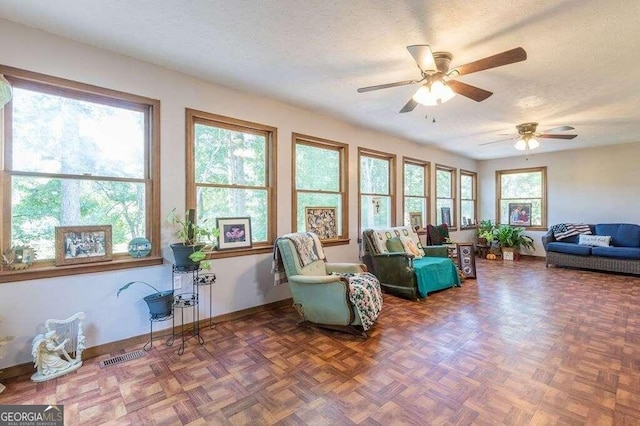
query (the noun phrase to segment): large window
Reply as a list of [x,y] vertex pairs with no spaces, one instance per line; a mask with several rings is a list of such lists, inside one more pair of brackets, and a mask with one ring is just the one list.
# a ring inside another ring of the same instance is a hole
[[451,228],[456,229],[457,225],[456,220],[456,169],[441,165],[436,165],[436,224],[446,223]]
[[403,157],[403,166],[404,170],[403,177],[404,200],[403,209],[403,220],[405,225],[413,225],[410,220],[410,213],[416,212],[421,214],[422,222],[420,225],[423,229],[430,220],[429,213],[429,189],[430,163],[419,160]]
[[305,220],[305,212],[308,207],[323,207],[336,208],[336,225],[338,238],[342,240],[348,239],[348,186],[346,180],[346,169],[348,150],[348,146],[341,143],[294,133],[292,137],[293,141],[293,168],[292,219],[294,232],[302,232],[306,231]]
[[[214,225],[219,218],[249,217],[251,221],[251,238],[254,248],[250,250],[244,249],[239,250],[250,253],[272,247],[274,239],[275,207],[275,151],[276,129],[272,127],[193,110],[187,108],[187,208],[196,208],[196,221],[200,223],[205,220]],[[223,251],[213,256],[224,256]],[[235,251],[226,255],[238,255]]]
[[396,155],[360,148],[358,152],[359,156],[360,208],[360,230],[371,228],[388,227],[395,225],[395,201],[394,180]]
[[496,223],[509,224],[510,204],[512,209],[531,204],[528,222],[530,218],[530,229],[546,229],[547,225],[546,210],[547,201],[546,198],[546,167],[539,167],[535,168],[510,170],[502,170],[496,171],[496,213],[497,211]]
[[476,211],[477,213],[477,199],[476,195],[477,189],[477,173],[464,170],[460,170],[460,227],[463,228],[475,227],[477,220]]
[[[152,257],[158,257],[160,245],[159,234],[160,223],[158,210],[159,190],[159,147],[157,130],[159,126],[159,101],[7,67],[0,66],[0,70],[13,85],[13,100],[4,107],[4,153],[3,174],[2,247],[27,246],[35,249],[37,262],[27,273],[40,270],[40,277],[62,275],[73,269],[74,273],[128,267],[128,242],[135,237],[145,237],[153,243]],[[113,261],[108,265],[95,264],[81,267],[52,268],[56,252],[55,227],[79,225],[112,226]]]

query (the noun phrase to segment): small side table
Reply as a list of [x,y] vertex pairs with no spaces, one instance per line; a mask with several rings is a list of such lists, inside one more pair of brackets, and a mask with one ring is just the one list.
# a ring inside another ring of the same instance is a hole
[[490,249],[490,246],[486,244],[477,244],[476,246],[478,250],[478,254],[480,258],[485,259],[489,253]]

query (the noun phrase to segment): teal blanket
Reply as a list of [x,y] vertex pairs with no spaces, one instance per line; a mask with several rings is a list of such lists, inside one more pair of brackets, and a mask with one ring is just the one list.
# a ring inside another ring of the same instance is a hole
[[418,284],[418,291],[421,298],[427,297],[427,293],[438,290],[458,285],[460,284],[460,279],[455,265],[451,259],[440,257],[422,257],[424,258],[414,259],[413,264]]

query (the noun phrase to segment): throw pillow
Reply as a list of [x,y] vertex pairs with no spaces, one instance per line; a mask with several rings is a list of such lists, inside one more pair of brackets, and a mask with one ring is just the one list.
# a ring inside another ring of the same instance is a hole
[[421,258],[424,256],[422,250],[420,250],[417,246],[417,244],[409,237],[403,236],[399,238],[401,242],[404,247],[404,251],[407,253],[412,254],[417,258]]
[[442,224],[437,226],[431,225],[427,225],[428,240],[429,238],[428,244],[433,245],[440,245],[444,244],[447,238],[449,238],[449,233],[448,228],[446,224]]
[[373,242],[375,246],[376,254],[381,254],[388,253],[388,250],[386,246],[387,237],[385,233],[381,231],[373,231],[371,237]]
[[588,224],[560,224],[554,225],[551,229],[553,230],[554,237],[558,242],[569,237],[579,235],[581,234],[588,235],[592,234],[591,230]]
[[579,244],[586,245],[595,246],[606,247],[610,246],[611,238],[613,237],[609,236],[592,235],[588,235],[580,234],[579,237]]
[[388,239],[386,242],[386,246],[389,252],[406,252],[405,248],[401,240],[401,237],[395,237]]

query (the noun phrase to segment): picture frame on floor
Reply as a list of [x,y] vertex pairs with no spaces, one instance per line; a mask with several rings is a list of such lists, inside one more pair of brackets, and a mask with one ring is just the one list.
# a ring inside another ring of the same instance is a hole
[[466,278],[476,278],[476,267],[475,262],[474,243],[458,243],[457,248],[458,262],[460,270],[465,277]]

